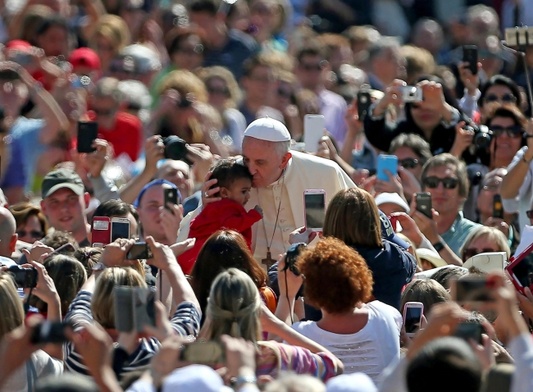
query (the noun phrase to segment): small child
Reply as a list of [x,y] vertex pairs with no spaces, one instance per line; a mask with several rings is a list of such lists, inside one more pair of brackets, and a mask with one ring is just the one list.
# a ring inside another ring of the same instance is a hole
[[196,238],[195,246],[178,257],[178,261],[184,273],[189,274],[193,267],[199,252],[206,240],[215,232],[222,229],[229,229],[237,231],[242,234],[251,249],[252,233],[251,226],[262,218],[262,211],[259,205],[247,212],[244,207],[249,200],[252,183],[252,176],[247,167],[233,159],[221,159],[214,167],[210,178],[219,180],[214,187],[220,187],[220,191],[213,196],[223,198],[219,201],[210,203],[205,206],[198,216],[191,221],[189,234],[189,238]]

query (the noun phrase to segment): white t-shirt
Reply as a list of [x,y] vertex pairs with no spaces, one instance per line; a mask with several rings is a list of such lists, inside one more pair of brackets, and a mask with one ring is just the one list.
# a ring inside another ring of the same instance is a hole
[[49,376],[59,376],[63,371],[63,362],[57,359],[50,357],[47,353],[42,350],[38,350],[33,353],[28,361],[14,372],[2,388],[2,391],[15,392],[24,392],[29,390],[34,391],[36,380]]
[[292,327],[298,332],[322,345],[329,350],[343,362],[345,374],[360,372],[365,373],[375,382],[382,371],[395,359],[400,359],[400,342],[399,338],[402,322],[401,314],[394,308],[379,301],[373,301],[363,306],[368,312],[368,323],[359,331],[352,334],[337,334],[326,331],[318,327],[315,321],[307,321],[295,323]]

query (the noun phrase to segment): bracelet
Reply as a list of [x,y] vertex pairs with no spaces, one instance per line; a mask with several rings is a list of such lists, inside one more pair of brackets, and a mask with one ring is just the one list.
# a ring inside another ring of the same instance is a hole
[[252,375],[245,376],[239,375],[241,376],[231,378],[230,382],[231,386],[234,390],[238,390],[241,387],[246,384],[256,384],[257,380],[256,376]]
[[439,252],[444,249],[445,246],[443,242],[440,240],[433,244],[432,245],[437,252]]

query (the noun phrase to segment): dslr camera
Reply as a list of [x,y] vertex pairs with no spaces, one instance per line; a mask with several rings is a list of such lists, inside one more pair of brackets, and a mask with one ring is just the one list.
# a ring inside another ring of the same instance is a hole
[[493,137],[493,133],[488,127],[484,125],[476,126],[471,124],[467,124],[464,128],[465,130],[474,131],[473,144],[476,150],[488,150]]
[[175,135],[171,135],[163,139],[164,147],[164,157],[167,159],[178,160],[182,160],[190,165],[193,163],[188,160],[186,156],[188,152],[187,147],[187,142],[181,138]]
[[32,267],[30,268],[22,267],[18,265],[15,265],[8,268],[8,272],[13,276],[16,283],[18,287],[23,288],[34,288],[37,284],[38,274],[36,269]]
[[301,274],[295,265],[298,257],[302,251],[308,245],[304,242],[300,242],[291,245],[288,249],[286,253],[285,264],[284,271],[289,270],[295,275],[298,276]]

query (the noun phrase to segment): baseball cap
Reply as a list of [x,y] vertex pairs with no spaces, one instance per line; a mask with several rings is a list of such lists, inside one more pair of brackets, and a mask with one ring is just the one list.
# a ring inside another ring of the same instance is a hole
[[127,46],[112,60],[110,68],[112,72],[123,72],[137,74],[146,74],[153,71],[157,71],[161,70],[162,66],[157,54],[153,50],[142,44],[133,44],[128,46]]
[[390,193],[384,192],[375,197],[375,201],[378,207],[382,204],[389,203],[395,204],[399,206],[407,213],[411,212],[410,211],[409,205],[407,203],[398,193]]
[[167,185],[171,187],[172,188],[177,190],[177,195],[178,203],[182,203],[182,199],[181,194],[177,186],[173,183],[167,180],[163,179],[155,179],[149,183],[144,186],[138,195],[133,204],[134,207],[138,208],[140,204],[140,202],[145,192],[149,189],[154,186],[161,185]]
[[382,238],[387,240],[407,250],[410,246],[409,244],[398,236],[396,234],[393,229],[389,219],[380,209],[379,211],[381,223],[382,234]]
[[15,39],[10,41],[5,44],[5,49],[14,50],[24,52],[28,52],[31,50],[32,46],[28,41],[17,39]]
[[99,58],[96,52],[91,49],[86,47],[82,47],[72,51],[68,59],[68,60],[72,65],[74,69],[78,67],[86,67],[92,70],[101,70],[101,63]]
[[277,120],[273,119],[269,117],[265,117],[257,119],[250,124],[246,129],[244,133],[244,137],[252,137],[261,140],[273,142],[277,142],[290,141],[291,137],[289,132],[285,125],[281,122]]
[[43,199],[49,196],[58,190],[64,188],[68,188],[78,195],[84,195],[84,185],[81,179],[76,172],[64,168],[60,168],[47,173],[43,180],[41,188],[41,193]]

